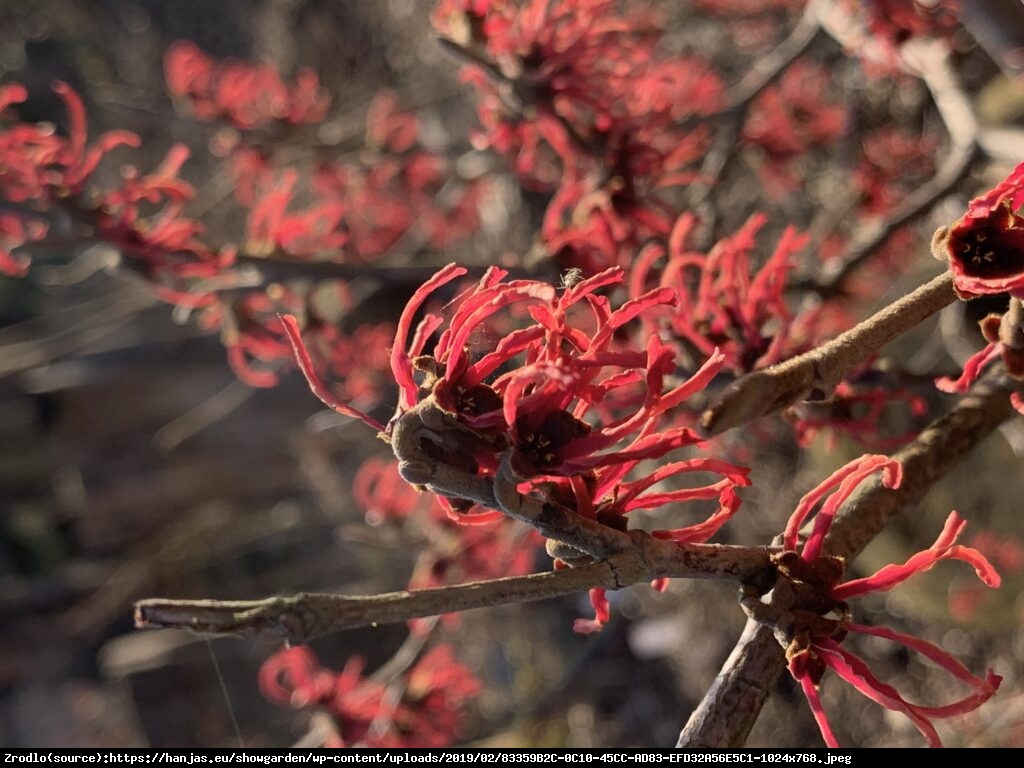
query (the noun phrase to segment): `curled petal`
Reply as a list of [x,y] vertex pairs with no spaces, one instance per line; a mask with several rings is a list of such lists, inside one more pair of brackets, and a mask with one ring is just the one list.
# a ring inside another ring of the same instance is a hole
[[589,634],[601,631],[610,618],[610,608],[605,589],[601,588],[590,589],[590,599],[595,611],[595,619],[576,619],[572,629],[579,634]]
[[879,637],[898,643],[921,654],[946,671],[952,676],[972,689],[973,693],[949,704],[936,707],[915,706],[916,710],[928,718],[948,718],[975,710],[995,694],[1003,678],[989,671],[984,679],[971,674],[967,668],[955,658],[939,647],[923,639],[887,628],[850,624],[845,627],[851,632]]
[[673,408],[691,397],[698,391],[704,389],[723,367],[726,361],[726,357],[716,346],[705,362],[697,372],[681,385],[658,399],[657,412],[662,413]]
[[64,103],[67,111],[69,124],[68,129],[68,138],[73,156],[79,160],[83,157],[86,144],[86,114],[83,102],[78,93],[69,85],[62,81],[55,81],[52,87]]
[[[896,478],[891,475],[893,465],[899,465],[883,455],[866,455],[848,464],[836,471],[814,489],[802,497],[787,524],[783,538],[784,549],[796,551],[798,544],[799,530],[815,506],[833,489],[841,485],[849,478],[854,478],[854,482],[840,489],[841,503],[863,479],[879,469],[885,468],[889,470],[891,482],[895,482]],[[804,556],[807,560],[809,556],[805,548]],[[819,534],[819,538],[823,537],[827,530]],[[830,524],[831,518],[827,518],[826,522]],[[816,525],[815,532],[819,533]],[[821,548],[819,543],[816,548]]]
[[981,350],[970,357],[965,364],[961,375],[957,380],[950,377],[941,377],[935,380],[936,387],[943,392],[953,394],[961,394],[967,391],[974,382],[978,379],[985,368],[1000,357],[1002,350],[1002,345],[996,341],[989,344]]
[[671,305],[676,303],[678,294],[674,288],[665,287],[652,290],[634,299],[629,300],[613,313],[609,319],[606,327],[611,330],[621,327],[652,307],[659,305]]
[[702,437],[688,427],[679,427],[664,430],[660,433],[640,438],[623,450],[611,453],[584,456],[580,458],[566,461],[560,467],[560,472],[567,473],[582,472],[599,467],[658,457],[674,449],[701,442]]
[[[682,501],[697,498],[712,498],[720,492],[719,486],[722,481],[730,485],[749,486],[749,470],[720,460],[697,458],[667,464],[659,468],[643,479],[623,485],[616,500],[624,511],[640,508],[648,508],[660,506],[666,503]],[[645,490],[665,479],[686,472],[710,472],[722,475],[724,479],[712,485],[699,488],[682,489],[656,494],[639,495]]]
[[1024,161],[1016,166],[1006,178],[992,189],[976,198],[971,200],[967,209],[966,217],[971,219],[984,218],[990,215],[1007,202],[1014,210],[1024,204]]
[[871,592],[888,590],[918,573],[922,573],[932,568],[937,562],[947,559],[963,560],[973,566],[979,578],[989,587],[996,588],[1000,585],[1000,577],[991,564],[977,549],[953,544],[967,523],[953,511],[947,519],[944,529],[935,543],[927,550],[916,554],[901,565],[890,565],[884,567],[871,576],[846,582],[833,588],[832,595],[836,600],[845,600]]
[[410,358],[420,355],[428,342],[430,337],[443,323],[443,318],[437,315],[427,313],[417,326],[407,353]]
[[277,375],[272,371],[253,366],[252,361],[247,357],[246,352],[240,343],[226,344],[227,358],[229,365],[238,378],[249,386],[256,388],[268,388],[276,386],[279,380]]
[[860,658],[842,648],[832,640],[824,640],[815,649],[820,659],[864,696],[887,708],[907,716],[932,747],[941,747],[942,743],[933,724],[911,704],[906,701],[893,687],[880,681]]
[[457,370],[465,353],[465,345],[472,334],[483,321],[504,307],[516,302],[526,300],[549,301],[553,298],[554,289],[549,285],[535,281],[515,281],[488,288],[468,298],[463,306],[468,308],[462,320],[453,319],[451,339],[448,348],[447,365]]
[[308,350],[302,339],[300,330],[296,318],[290,315],[285,315],[280,318],[293,348],[297,364],[306,378],[312,392],[326,405],[333,410],[343,415],[359,419],[374,429],[378,432],[385,432],[385,427],[373,418],[338,400],[331,392],[316,372]]
[[463,384],[468,387],[474,386],[480,383],[502,365],[544,336],[544,328],[534,326],[514,331],[503,338],[492,352],[485,355],[468,369]]
[[433,497],[449,519],[461,525],[489,525],[506,517],[503,511],[487,510],[475,512],[462,512],[455,509],[448,498],[441,496]]
[[411,360],[407,351],[407,342],[416,313],[432,292],[451,281],[465,274],[468,270],[451,262],[436,273],[416,290],[401,314],[391,352],[391,370],[400,388],[399,409],[410,409],[416,402],[417,387],[413,379]]
[[804,675],[799,678],[800,684],[827,747],[832,748],[839,748],[840,746],[832,731],[820,701],[817,688],[808,675]]
[[283,649],[269,658],[260,668],[258,676],[259,687],[264,695],[273,701],[301,706],[323,699],[330,695],[334,686],[332,676],[321,669],[316,658],[307,646],[297,646]]
[[18,83],[0,84],[0,113],[13,104],[24,102],[28,96],[27,90],[24,85]]
[[720,509],[701,523],[679,529],[653,532],[653,536],[673,541],[678,544],[687,543],[702,543],[709,539],[727,522],[732,518],[739,509],[741,501],[734,488],[730,486],[723,491],[719,497]]
[[563,307],[577,302],[586,296],[590,295],[600,288],[621,283],[623,280],[624,270],[617,266],[605,270],[581,281],[564,292],[562,298]]

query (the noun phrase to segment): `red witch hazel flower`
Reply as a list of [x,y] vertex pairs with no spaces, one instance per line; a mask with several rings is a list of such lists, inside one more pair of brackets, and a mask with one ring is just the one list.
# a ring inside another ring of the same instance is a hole
[[763,214],[755,214],[734,234],[719,241],[706,255],[689,250],[685,243],[697,223],[692,215],[684,214],[676,221],[666,244],[652,243],[637,256],[630,280],[630,293],[637,294],[657,277],[659,285],[676,289],[679,298],[671,312],[653,313],[644,319],[655,334],[666,321],[673,335],[701,354],[707,355],[717,348],[725,357],[725,368],[740,374],[780,362],[795,352],[793,340],[799,327],[808,325],[812,315],[806,312],[795,315],[786,302],[785,291],[791,273],[797,263],[796,256],[806,245],[809,238],[790,227],[784,231],[774,250],[758,270],[754,270],[756,236],[767,220]]
[[[715,349],[705,364],[684,382],[664,392],[664,381],[675,372],[674,351],[652,335],[643,351],[630,348],[616,338],[631,322],[651,307],[675,303],[674,289],[659,287],[612,310],[609,300],[596,291],[623,282],[623,269],[615,267],[558,292],[549,284],[528,280],[503,281],[506,271],[491,267],[475,286],[461,296],[447,327],[429,355],[423,354],[431,336],[445,323],[439,315],[427,314],[413,330],[414,317],[433,292],[467,272],[453,264],[443,268],[418,289],[402,313],[391,354],[391,368],[400,389],[398,409],[385,435],[394,438],[398,420],[428,402],[452,422],[438,427],[468,438],[451,456],[443,439],[426,450],[434,459],[487,476],[495,474],[502,452],[511,451],[511,464],[522,478],[570,478],[608,467],[631,468],[639,462],[700,441],[698,433],[686,426],[658,429],[663,416],[702,389],[722,368],[725,358]],[[300,363],[318,394],[334,408],[376,427],[379,423],[332,398],[303,357],[297,322],[286,316],[289,333],[300,352]],[[517,304],[534,322],[510,331],[478,355],[470,343],[493,334],[500,320],[498,312]],[[604,495],[588,490],[592,503]],[[738,468],[728,467],[728,477],[737,477]],[[709,471],[719,472],[723,466],[707,464]]]
[[[772,627],[786,651],[790,672],[800,683],[828,747],[839,747],[822,707],[817,690],[826,671],[830,669],[871,700],[907,717],[933,747],[942,744],[932,721],[973,711],[994,695],[1002,679],[990,671],[983,679],[971,674],[960,662],[934,644],[898,631],[854,623],[847,602],[850,598],[887,590],[947,559],[968,562],[987,587],[998,587],[1001,579],[981,552],[955,543],[967,523],[952,511],[935,544],[899,565],[890,565],[865,578],[842,581],[846,563],[841,557],[823,554],[825,540],[839,508],[866,478],[881,470],[883,486],[897,489],[903,477],[900,463],[881,455],[867,455],[846,465],[801,499],[786,527],[783,539],[784,551],[772,557],[780,574],[767,602],[751,592],[741,601],[750,616]],[[891,640],[917,652],[963,683],[971,691],[964,697],[943,706],[925,706],[908,701],[896,689],[878,679],[863,660],[841,645],[849,632]],[[815,506],[825,500],[800,551],[799,531]]]
[[259,682],[263,694],[270,700],[291,705],[297,709],[319,708],[332,717],[334,730],[319,747],[437,747],[449,745],[462,722],[465,700],[476,696],[481,686],[468,669],[456,662],[449,646],[438,644],[395,680],[386,680],[363,674],[363,659],[351,657],[340,673],[321,667],[315,655],[305,646],[283,649],[267,660],[260,669]]
[[[27,273],[30,261],[26,255],[12,253],[19,247],[45,236],[49,225],[44,217],[50,205],[81,193],[104,156],[118,146],[138,146],[138,136],[126,131],[112,131],[102,134],[90,145],[87,140],[85,107],[79,95],[65,83],[56,82],[53,89],[64,102],[68,115],[68,136],[60,136],[48,124],[32,125],[16,123],[8,127],[0,124],[0,200],[15,203],[14,210],[0,214],[0,274],[20,277]],[[27,99],[27,90],[20,83],[0,84],[0,117],[6,116],[8,108]],[[31,204],[34,210],[25,211],[22,204]]]
[[970,299],[982,295],[1008,293],[1018,298],[1024,298],[1024,218],[1017,213],[1024,203],[1024,163],[1020,163],[997,187],[971,201],[964,216],[950,227],[943,227],[936,232],[932,246],[934,255],[941,260],[948,260],[957,293],[963,299]]
[[[694,500],[717,500],[719,509],[703,522],[674,529],[653,531],[653,535],[680,543],[704,542],[729,520],[740,506],[735,487],[749,485],[748,470],[719,460],[697,457],[668,463],[642,479],[628,479],[642,462],[700,442],[700,436],[688,426],[683,405],[707,386],[727,360],[717,349],[688,379],[666,386],[676,372],[675,351],[653,333],[639,349],[631,346],[638,316],[678,300],[675,288],[659,287],[630,299],[617,308],[598,291],[613,289],[623,283],[623,269],[612,268],[559,290],[533,280],[504,281],[506,271],[492,267],[454,302],[456,309],[428,355],[428,342],[445,323],[443,317],[428,312],[414,328],[414,317],[433,294],[467,272],[454,264],[444,267],[416,291],[401,315],[391,353],[391,371],[400,388],[397,412],[386,428],[333,397],[314,372],[294,318],[283,318],[313,391],[329,406],[379,429],[398,457],[400,474],[409,482],[434,493],[458,522],[484,522],[520,514],[498,499],[496,488],[514,485],[517,494],[556,503],[579,516],[624,531],[630,511]],[[690,473],[717,474],[720,479],[700,487],[659,487]],[[600,628],[606,608],[602,590],[594,591],[598,621],[578,626],[582,632]],[[556,553],[556,559],[578,557],[581,552]]]
[[[948,260],[953,277],[955,290],[961,299],[970,300],[977,296],[1010,293],[1009,308],[1006,313],[990,315],[980,322],[981,332],[989,344],[965,363],[962,375],[957,379],[941,378],[936,383],[940,390],[953,393],[965,392],[988,365],[1002,358],[1010,376],[1024,380],[1024,218],[1017,212],[1024,203],[1024,163],[1021,163],[1001,182],[991,190],[971,201],[964,216],[950,227],[939,228],[931,246],[937,259]],[[1018,392],[1010,397],[1016,409],[1024,415],[1024,400]]]
[[276,121],[290,124],[319,123],[324,117],[330,102],[329,96],[320,86],[318,76],[310,70],[300,70],[292,86],[285,85],[274,68],[234,61],[218,62],[191,42],[182,40],[175,43],[169,48],[165,57],[165,71],[169,92],[186,102],[196,116],[203,119],[225,118],[240,130],[252,130]]
[[[480,438],[471,458],[477,472],[487,477],[495,472],[501,454],[507,454],[518,478],[536,485],[550,481],[571,487],[576,511],[596,515],[603,498],[639,462],[700,441],[697,433],[685,426],[660,428],[663,415],[702,389],[721,368],[724,360],[716,351],[691,378],[664,392],[663,381],[675,371],[674,352],[653,335],[642,352],[617,339],[630,322],[651,308],[676,301],[673,289],[657,288],[612,310],[609,300],[596,291],[622,283],[622,269],[612,268],[557,292],[548,284],[522,280],[503,283],[504,271],[492,269],[466,294],[430,356],[422,354],[428,334],[442,322],[431,314],[422,320],[406,350],[413,314],[427,294],[464,271],[453,266],[440,271],[417,295],[403,313],[392,354],[392,369],[402,389],[399,414],[430,399],[460,426],[456,428]],[[468,342],[485,331],[498,311],[515,303],[526,309],[533,323],[506,334],[484,354],[473,355]],[[681,465],[676,470],[719,472],[725,466]]]

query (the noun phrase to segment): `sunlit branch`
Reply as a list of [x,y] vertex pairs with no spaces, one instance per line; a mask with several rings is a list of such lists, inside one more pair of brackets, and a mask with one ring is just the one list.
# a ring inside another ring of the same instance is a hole
[[772,367],[744,376],[729,387],[702,417],[702,425],[711,434],[718,434],[739,425],[785,408],[802,400],[826,400],[849,370],[865,361],[886,344],[954,301],[956,297],[952,287],[952,276],[947,271],[824,345]]
[[603,560],[568,569],[418,591],[401,591],[372,596],[350,596],[310,593],[248,601],[184,600],[148,599],[135,604],[135,626],[142,628],[177,628],[215,634],[235,634],[266,630],[294,643],[303,643],[314,637],[338,631],[493,606],[529,602],[583,592],[596,587],[615,589],[661,577],[756,579],[769,571],[769,549],[704,544],[678,545],[642,535],[637,546]]

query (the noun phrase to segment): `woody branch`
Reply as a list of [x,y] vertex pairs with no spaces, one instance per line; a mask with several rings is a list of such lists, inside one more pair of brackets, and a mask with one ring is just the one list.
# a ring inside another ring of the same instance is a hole
[[493,606],[524,603],[582,592],[597,587],[616,589],[660,577],[693,578],[724,578],[746,581],[767,577],[770,569],[769,549],[707,544],[676,545],[643,535],[638,537],[636,546],[600,560],[568,569],[418,591],[401,591],[372,596],[351,596],[311,593],[249,601],[147,599],[135,605],[135,621],[138,628],[176,628],[214,634],[235,634],[267,630],[295,644],[343,630]]

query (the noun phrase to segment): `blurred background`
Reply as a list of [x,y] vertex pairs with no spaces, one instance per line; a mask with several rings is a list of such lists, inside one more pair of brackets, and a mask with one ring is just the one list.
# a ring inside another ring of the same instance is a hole
[[[242,599],[317,590],[363,595],[406,587],[415,559],[415,540],[385,525],[369,525],[352,498],[352,476],[363,460],[387,449],[363,427],[326,413],[296,373],[272,389],[250,389],[230,372],[219,338],[182,321],[129,274],[107,272],[102,248],[83,254],[54,250],[23,280],[0,278],[0,743],[10,746],[275,746],[316,742],[317,714],[266,702],[256,685],[259,665],[280,646],[269,639],[207,639],[175,631],[133,631],[131,602],[148,596]],[[18,115],[65,125],[64,109],[49,85],[63,79],[83,94],[91,132],[128,127],[144,140],[131,162],[152,169],[176,140],[195,148],[182,175],[200,189],[191,211],[217,234],[239,226],[225,200],[231,193],[206,147],[218,129],[178,115],[165,90],[161,56],[171,42],[188,38],[213,55],[271,63],[285,73],[311,66],[333,99],[330,146],[360,128],[376,91],[393,88],[401,105],[416,109],[435,147],[464,148],[475,122],[473,97],[434,39],[427,4],[404,0],[365,4],[332,0],[146,0],[8,0],[0,6],[0,80],[24,82],[31,96]],[[641,586],[613,596],[613,619],[601,635],[573,635],[572,619],[591,614],[586,596],[469,613],[442,631],[485,688],[466,705],[467,722],[458,743],[493,746],[669,746],[727,655],[744,623],[730,586],[674,582],[663,595]],[[883,617],[956,653],[976,673],[989,665],[1006,678],[995,702],[941,728],[949,746],[1021,746],[1024,742],[1024,546],[1019,538],[1024,487],[1019,430],[992,438],[870,549],[858,567],[865,572],[930,545],[950,509],[957,509],[999,549],[1005,586],[996,594],[976,592],[969,569],[949,565],[857,608],[864,623]],[[781,437],[777,447],[756,458],[753,487],[743,494],[746,523],[727,531],[726,540],[760,544],[777,532],[793,502],[833,468],[861,451],[850,442],[802,453]],[[488,264],[505,252],[527,253],[544,204],[507,178],[495,182],[480,232],[433,259]],[[826,686],[825,703],[843,743],[879,746],[917,745],[918,737],[909,724],[837,685]],[[1024,88],[981,51],[968,52],[961,61],[977,108],[993,126],[1019,128],[1024,109]],[[818,745],[820,737],[797,687],[783,678],[750,738],[750,746]],[[323,664],[338,669],[355,653],[376,668],[403,645],[404,626],[350,631],[313,644]],[[886,680],[934,700],[952,696],[935,670],[890,645],[866,643],[858,648]],[[727,60],[693,3],[671,9],[674,29],[718,50],[723,68],[742,69],[742,59]],[[394,319],[410,289],[368,286],[368,306]],[[927,345],[940,331],[931,324],[907,342],[907,355]],[[856,90],[861,108],[879,93],[866,87]],[[910,111],[923,98],[911,88],[902,98]],[[925,243],[934,219],[920,226]],[[539,552],[537,570],[551,562]]]

